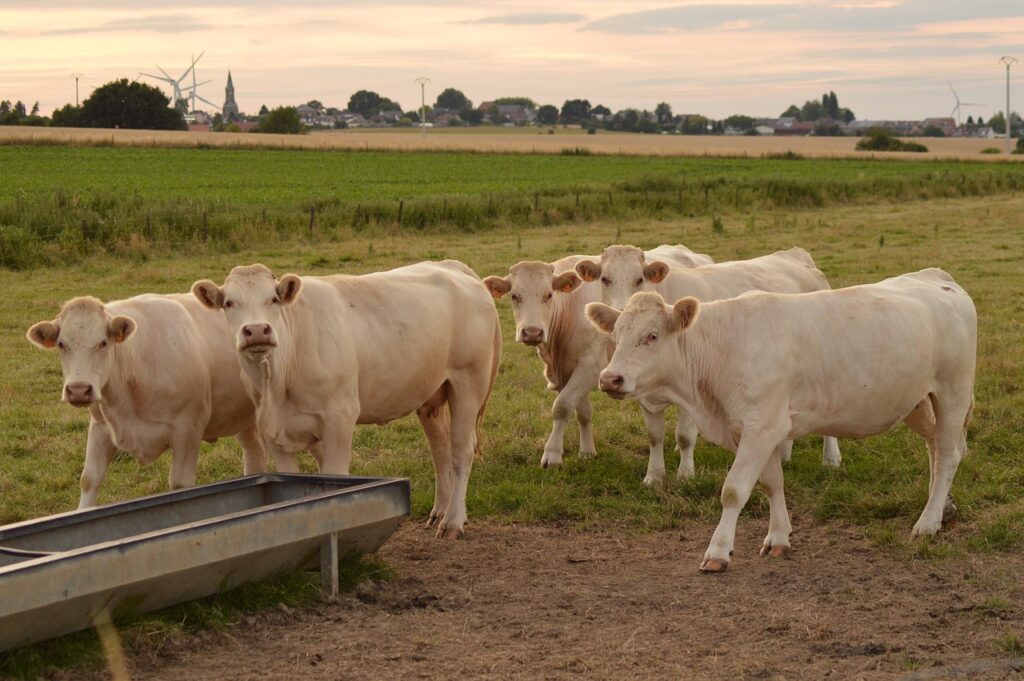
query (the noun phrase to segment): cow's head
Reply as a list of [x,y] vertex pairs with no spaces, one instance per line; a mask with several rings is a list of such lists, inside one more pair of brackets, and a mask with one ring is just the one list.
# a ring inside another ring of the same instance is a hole
[[602,302],[615,308],[622,309],[633,294],[645,290],[647,281],[654,284],[660,283],[669,273],[669,265],[660,261],[646,262],[644,253],[641,249],[631,246],[610,246],[605,249],[597,260],[582,260],[576,264],[575,271],[585,282],[600,281]]
[[676,335],[691,327],[699,316],[700,304],[697,299],[690,297],[680,299],[670,308],[658,293],[645,293],[634,294],[622,312],[602,303],[591,303],[586,306],[586,315],[600,331],[610,334],[615,343],[615,350],[609,365],[600,373],[600,388],[613,397],[621,398],[635,394],[645,394],[661,385],[672,374],[675,354],[679,346],[674,341]]
[[510,268],[508,276],[503,277],[491,276],[484,279],[484,283],[495,299],[510,295],[516,327],[515,341],[534,346],[549,340],[554,307],[553,296],[557,293],[568,293],[574,290],[582,283],[578,276],[572,271],[555,274],[552,264],[536,261],[519,262]]
[[91,297],[78,297],[66,303],[55,320],[35,323],[27,332],[27,339],[38,347],[46,349],[56,348],[60,353],[64,382],[62,389],[62,400],[74,406],[86,406],[102,400],[102,394],[114,369],[113,345],[126,341],[135,332],[136,324],[130,317],[110,315],[101,301]]
[[196,281],[192,287],[192,292],[201,303],[213,309],[222,309],[225,313],[229,327],[235,335],[236,349],[246,358],[257,360],[269,357],[280,343],[280,336],[284,328],[282,309],[296,300],[302,288],[302,280],[295,274],[286,274],[278,280],[269,268],[261,264],[233,268],[220,288],[210,280]]

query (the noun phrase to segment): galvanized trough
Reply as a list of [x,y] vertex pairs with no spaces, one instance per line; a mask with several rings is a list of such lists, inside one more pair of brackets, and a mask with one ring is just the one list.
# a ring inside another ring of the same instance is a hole
[[89,627],[121,611],[145,612],[230,589],[319,561],[325,593],[336,594],[338,586],[338,557],[349,552],[374,552],[409,514],[409,480],[292,474],[266,474],[240,478],[47,517],[0,527],[0,651]]

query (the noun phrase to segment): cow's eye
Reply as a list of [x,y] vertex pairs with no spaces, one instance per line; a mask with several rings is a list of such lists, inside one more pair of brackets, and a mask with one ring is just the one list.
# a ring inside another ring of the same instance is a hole
[[635,286],[640,287],[643,283],[644,279],[642,278],[638,278],[635,282]]
[[652,332],[646,336],[643,342],[644,345],[648,345],[654,343],[658,338],[658,334]]
[[58,349],[63,350],[67,349],[66,348],[65,344],[61,341],[58,341],[57,344]]
[[98,346],[101,349],[106,348],[108,343],[106,340],[104,340],[100,342]]
[[546,293],[543,297],[543,302],[548,302],[552,297],[552,293]]
[[280,304],[280,302],[281,302],[279,297],[276,296],[272,299],[271,303],[274,304]]
[[610,279],[606,277],[602,277],[601,279],[601,283],[605,286],[609,286],[611,284],[611,280]]
[[233,307],[234,306],[234,302],[230,300],[225,300],[224,303],[224,307],[229,309]]
[[511,297],[512,302],[515,304],[519,304],[521,301],[521,297],[517,294],[513,294]]

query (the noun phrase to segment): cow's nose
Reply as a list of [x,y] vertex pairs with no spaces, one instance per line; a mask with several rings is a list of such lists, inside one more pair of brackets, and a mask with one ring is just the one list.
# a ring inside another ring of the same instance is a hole
[[607,392],[620,392],[624,383],[624,377],[620,374],[603,372],[600,376],[600,390]]
[[70,383],[65,386],[65,390],[68,402],[73,405],[82,405],[90,403],[93,398],[93,389],[91,384],[80,382]]
[[521,332],[521,341],[528,344],[538,344],[544,341],[544,330],[539,327],[531,326],[529,327],[524,327]]
[[270,343],[272,335],[272,327],[268,324],[256,324],[246,325],[242,327],[242,333],[245,338],[248,345],[266,344]]

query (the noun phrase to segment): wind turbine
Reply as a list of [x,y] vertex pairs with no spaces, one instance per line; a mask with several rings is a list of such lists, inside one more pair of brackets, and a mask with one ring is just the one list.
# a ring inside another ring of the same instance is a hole
[[951,113],[951,116],[955,117],[957,122],[958,128],[961,124],[961,107],[974,106],[982,106],[981,104],[965,102],[961,102],[956,91],[949,80],[946,81],[952,92],[956,103]]
[[[181,86],[181,84],[191,72],[193,75],[193,84],[191,88],[193,96],[193,111],[194,107],[195,89],[196,87],[194,71],[196,64],[206,52],[202,52],[198,58],[193,58],[190,67],[177,79],[172,78],[164,69],[157,64],[157,68],[164,76],[160,76],[146,73],[140,73],[140,75],[169,83],[172,87],[173,99],[173,104],[175,107],[179,106],[179,102],[185,99]],[[190,88],[186,86],[185,91],[187,92]]]

